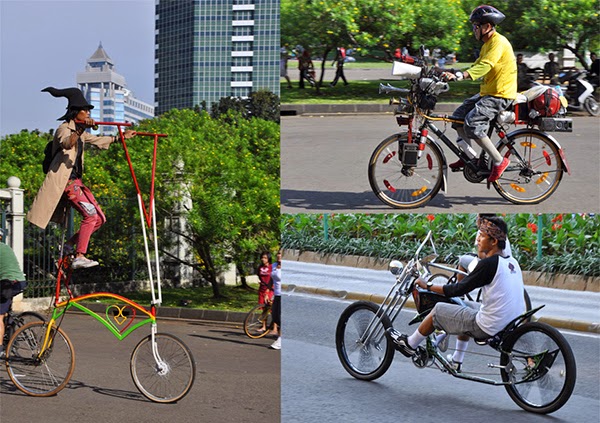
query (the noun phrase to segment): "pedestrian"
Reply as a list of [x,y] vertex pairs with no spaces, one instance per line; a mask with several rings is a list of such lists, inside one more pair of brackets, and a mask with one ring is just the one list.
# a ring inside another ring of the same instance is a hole
[[518,86],[518,91],[525,91],[533,86],[532,77],[528,74],[531,70],[523,61],[523,54],[519,53],[516,57],[517,64]]
[[559,83],[557,77],[560,71],[560,65],[555,61],[555,57],[554,53],[550,53],[548,56],[549,61],[544,64],[543,73],[543,77],[546,83],[551,83],[549,84],[555,85]]
[[[84,148],[86,144],[91,144],[101,149],[108,149],[110,145],[118,140],[118,136],[95,136],[85,131],[96,123],[90,116],[90,111],[94,106],[88,103],[83,94],[78,88],[57,89],[52,87],[42,89],[55,97],[65,97],[68,101],[67,112],[57,120],[64,122],[55,131],[52,146],[52,161],[43,183],[39,190],[27,215],[27,220],[44,230],[50,221],[63,224],[66,220],[66,205],[72,206],[81,216],[82,220],[79,230],[65,243],[63,254],[74,254],[75,257],[71,265],[73,269],[86,268],[98,265],[97,261],[85,257],[91,236],[97,230],[106,222],[106,218],[89,188],[83,183],[84,165]],[[125,130],[124,137],[128,139],[136,135],[135,131]]]
[[[260,258],[261,263],[257,270],[257,275],[259,279],[258,304],[271,304],[273,299],[273,284],[272,273],[273,267],[271,263],[271,254],[265,251],[261,253]],[[266,323],[266,319],[263,319],[260,331],[263,332],[267,330]]]
[[5,330],[4,319],[11,307],[12,303],[14,297],[25,290],[27,284],[23,273],[13,250],[8,245],[3,242],[3,230],[0,228],[0,358],[5,358],[5,353],[3,343]]
[[343,71],[346,55],[345,48],[339,46],[336,50],[336,55],[331,65],[337,64],[336,70],[336,74],[334,79],[329,86],[334,87],[340,78],[344,81],[345,86],[349,85],[344,74],[344,69]]
[[280,77],[284,77],[287,82],[287,88],[292,88],[291,80],[290,79],[288,73],[288,65],[289,55],[288,51],[286,47],[281,47],[280,52]]
[[281,348],[281,272],[281,267],[282,253],[280,249],[277,253],[277,260],[273,265],[272,276],[274,292],[274,296],[272,308],[272,315],[274,327],[273,332],[278,338],[271,344],[270,348],[280,350]]
[[[488,154],[493,165],[487,180],[489,183],[497,181],[510,163],[509,159],[500,154],[488,136],[490,121],[507,108],[517,96],[517,69],[515,57],[511,44],[506,38],[496,31],[496,26],[505,19],[505,15],[492,6],[484,5],[475,8],[470,16],[475,38],[483,43],[478,59],[468,70],[454,74],[447,72],[443,74],[449,79],[470,79],[474,80],[484,77],[478,94],[467,99],[454,111],[453,116],[459,119],[464,119],[464,123],[457,123],[451,124],[460,137],[457,141],[467,151],[473,156],[470,140],[474,139]],[[464,168],[465,164],[461,159],[449,165],[451,169],[457,171]]]
[[299,78],[300,78],[299,85],[300,90],[305,88],[304,81],[307,80],[312,87],[314,84],[314,76],[311,81],[311,76],[310,72],[314,72],[314,66],[312,61],[310,57],[310,53],[308,49],[304,49],[302,53],[298,60]]

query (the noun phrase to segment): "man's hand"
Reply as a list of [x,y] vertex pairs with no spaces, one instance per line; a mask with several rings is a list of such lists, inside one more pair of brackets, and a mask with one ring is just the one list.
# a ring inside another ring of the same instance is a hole
[[137,134],[136,131],[132,130],[125,130],[123,134],[124,138],[126,139],[130,139],[136,135]]

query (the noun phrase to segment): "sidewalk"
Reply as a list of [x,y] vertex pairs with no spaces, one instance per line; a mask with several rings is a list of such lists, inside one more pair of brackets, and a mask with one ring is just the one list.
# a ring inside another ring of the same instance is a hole
[[[323,295],[352,301],[363,300],[381,303],[396,280],[388,271],[330,265],[283,260],[285,283],[283,287],[285,291]],[[546,304],[536,315],[539,321],[545,322],[557,328],[600,334],[600,293],[558,289],[527,285],[526,288],[530,296],[533,307]],[[407,304],[408,307],[415,308],[411,298]]]

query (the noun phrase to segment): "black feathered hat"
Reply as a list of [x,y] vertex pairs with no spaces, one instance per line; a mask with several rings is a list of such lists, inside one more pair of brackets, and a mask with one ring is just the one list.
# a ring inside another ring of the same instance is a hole
[[[74,87],[70,88],[59,89],[52,87],[47,87],[40,91],[49,93],[55,97],[66,97],[68,100],[67,110],[69,111],[73,110],[92,109],[95,107],[88,103],[80,89]],[[56,120],[66,120],[66,114]]]

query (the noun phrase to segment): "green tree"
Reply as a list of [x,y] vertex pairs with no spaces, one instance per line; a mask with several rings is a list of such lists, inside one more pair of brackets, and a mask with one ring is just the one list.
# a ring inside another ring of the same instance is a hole
[[[222,272],[230,259],[241,269],[247,267],[243,263],[256,260],[257,253],[263,249],[273,250],[279,243],[278,221],[279,208],[279,125],[259,119],[245,119],[238,113],[232,111],[218,119],[213,119],[205,113],[198,114],[192,110],[174,110],[140,126],[140,130],[170,134],[161,140],[157,184],[157,197],[161,199],[165,212],[174,209],[182,194],[181,190],[173,189],[173,181],[178,180],[187,191],[194,204],[187,216],[188,226],[184,234],[190,241],[196,254],[196,263],[191,263],[212,286],[215,297],[220,296],[217,275]],[[176,163],[183,163],[183,171],[177,167]]]

